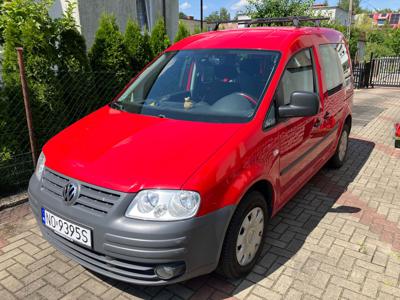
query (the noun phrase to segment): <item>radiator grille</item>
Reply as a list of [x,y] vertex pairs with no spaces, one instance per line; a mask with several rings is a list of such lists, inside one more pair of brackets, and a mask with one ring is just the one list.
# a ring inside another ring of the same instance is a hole
[[[121,198],[121,194],[115,191],[111,191],[103,188],[94,187],[90,185],[74,180],[73,181],[79,185],[79,194],[78,198],[73,205],[75,207],[94,214],[101,215],[107,214],[113,207],[116,202]],[[47,168],[44,171],[42,179],[42,189],[61,201],[63,200],[63,188],[72,180]]]

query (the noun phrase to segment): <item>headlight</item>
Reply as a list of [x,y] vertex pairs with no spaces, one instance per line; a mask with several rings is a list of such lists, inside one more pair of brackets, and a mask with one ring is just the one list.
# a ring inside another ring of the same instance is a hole
[[132,201],[126,212],[126,217],[146,220],[169,221],[187,219],[196,215],[200,204],[200,196],[197,192],[180,190],[143,190],[138,193]]
[[36,176],[38,180],[41,180],[42,175],[45,165],[46,158],[45,157],[43,153],[44,152],[41,152],[37,162],[35,173]]

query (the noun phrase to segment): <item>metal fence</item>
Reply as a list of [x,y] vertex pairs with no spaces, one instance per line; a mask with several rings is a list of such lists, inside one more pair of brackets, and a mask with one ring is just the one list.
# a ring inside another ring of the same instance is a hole
[[377,86],[396,87],[400,87],[400,57],[384,57],[382,58],[376,58],[372,59],[368,62],[354,63],[353,66],[354,84],[356,88],[367,88]]
[[371,81],[372,85],[378,86],[399,87],[400,85],[400,57],[385,57],[373,59],[371,67]]
[[364,87],[365,66],[365,65],[364,61],[359,63],[353,63],[353,68],[352,66],[353,71],[354,85],[355,88],[360,88]]
[[[30,101],[32,113],[34,136],[39,150],[47,140],[66,127],[98,108],[110,102],[123,87],[127,83],[116,80],[115,74],[107,73],[91,73],[58,75],[56,85],[52,90],[52,94],[47,95],[42,99],[35,98],[34,93],[30,93]],[[12,89],[8,89],[0,84],[0,197],[26,189],[29,179],[33,172],[33,163],[23,98],[20,86]]]

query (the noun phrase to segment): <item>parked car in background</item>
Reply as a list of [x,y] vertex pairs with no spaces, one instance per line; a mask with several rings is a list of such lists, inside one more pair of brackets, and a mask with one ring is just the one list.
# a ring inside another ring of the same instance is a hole
[[352,120],[351,111],[353,92],[350,57],[343,34],[331,29],[312,27],[258,27],[204,33],[186,38],[170,47],[123,90],[112,103],[92,113],[59,133],[45,145],[29,187],[30,203],[45,238],[64,254],[89,269],[115,279],[137,284],[156,285],[174,283],[217,270],[226,276],[235,278],[243,276],[253,268],[261,251],[267,223],[327,161],[334,167],[341,167],[345,161]]

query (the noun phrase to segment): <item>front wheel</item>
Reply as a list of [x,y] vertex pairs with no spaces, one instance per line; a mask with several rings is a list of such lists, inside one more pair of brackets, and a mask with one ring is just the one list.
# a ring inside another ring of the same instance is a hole
[[259,191],[251,191],[243,198],[235,212],[227,231],[222,251],[218,271],[228,278],[237,278],[242,277],[251,271],[260,255],[264,238],[265,227],[269,218],[266,202],[264,197]]
[[343,165],[347,155],[349,134],[350,130],[349,127],[346,123],[343,127],[343,129],[340,137],[338,143],[336,150],[329,163],[331,167],[335,168],[339,168]]

